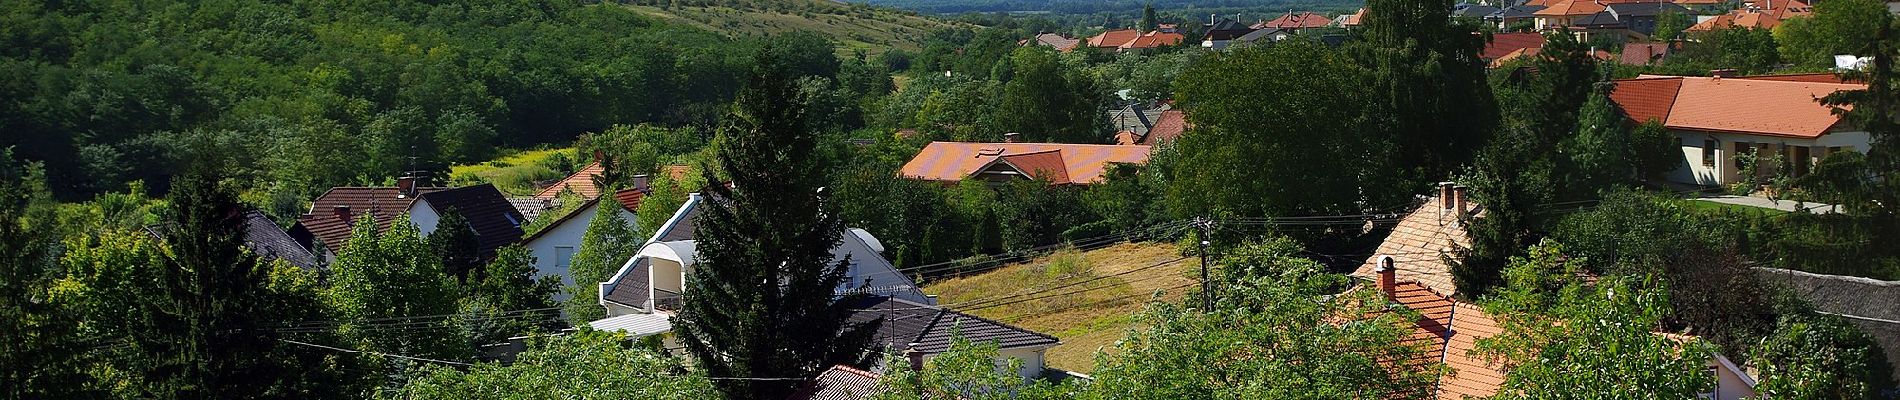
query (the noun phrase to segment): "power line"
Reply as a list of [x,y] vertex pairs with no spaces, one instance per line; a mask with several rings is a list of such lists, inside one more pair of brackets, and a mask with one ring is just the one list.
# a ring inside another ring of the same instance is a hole
[[426,358],[379,352],[374,351],[349,349],[315,344],[296,341],[285,339],[277,339],[280,341],[293,344],[336,351],[355,354],[369,354],[404,359],[460,366],[473,366],[474,364],[463,362],[444,360]]

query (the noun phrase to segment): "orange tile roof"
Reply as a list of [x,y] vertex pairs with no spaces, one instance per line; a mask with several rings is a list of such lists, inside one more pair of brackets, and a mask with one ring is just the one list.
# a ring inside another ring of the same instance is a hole
[[1140,31],[1133,29],[1122,29],[1120,30],[1110,30],[1089,38],[1087,42],[1089,47],[1119,47],[1141,36]]
[[1812,15],[1812,7],[1802,2],[1789,0],[1775,5],[1768,9],[1737,9],[1704,21],[1685,29],[1690,32],[1704,32],[1737,27],[1746,28],[1772,29],[1780,24],[1783,20],[1794,17]]
[[1534,12],[1533,15],[1542,17],[1557,16],[1583,16],[1592,15],[1605,10],[1607,6],[1594,0],[1564,0],[1555,3],[1551,3],[1544,9]]
[[1176,109],[1163,111],[1154,125],[1145,136],[1141,138],[1140,144],[1151,145],[1175,140],[1181,136],[1189,126],[1185,119],[1184,111]]
[[1332,21],[1326,17],[1312,12],[1301,12],[1297,13],[1290,11],[1273,20],[1254,25],[1254,29],[1270,28],[1285,29],[1298,29],[1324,27],[1332,23]]
[[[1087,184],[1099,182],[1110,163],[1142,164],[1148,160],[1150,147],[1142,145],[1098,145],[1086,144],[931,142],[900,169],[902,176],[915,179],[938,181],[960,181],[983,169],[998,159],[1010,156],[1059,150],[1063,172],[1070,183]],[[1028,162],[1048,162],[1039,159]]]
[[1358,26],[1362,24],[1362,20],[1366,10],[1362,7],[1352,14],[1346,15],[1339,19],[1339,23],[1341,26],[1350,27]]
[[[1639,121],[1658,118],[1670,129],[1736,133],[1778,137],[1817,138],[1831,131],[1841,121],[1830,108],[1819,103],[1818,98],[1842,90],[1863,89],[1865,85],[1853,84],[1807,82],[1779,77],[1769,79],[1694,77],[1640,77],[1617,81],[1617,88],[1611,97],[1633,118]],[[1678,85],[1672,97],[1668,96],[1670,81]],[[1660,104],[1668,100],[1666,108]]]
[[1397,276],[1399,280],[1417,282],[1435,291],[1449,295],[1456,295],[1456,287],[1452,277],[1450,265],[1443,258],[1453,254],[1454,248],[1470,247],[1470,240],[1464,225],[1451,210],[1441,210],[1441,197],[1435,196],[1400,221],[1371,257],[1350,275],[1370,279],[1376,279],[1376,263],[1381,256],[1392,256],[1398,264]]
[[1139,36],[1119,46],[1122,49],[1142,49],[1176,45],[1185,40],[1185,35],[1177,33],[1148,32],[1150,33]]
[[1003,163],[1007,164],[1017,170],[1039,179],[1047,180],[1054,184],[1071,184],[1063,159],[1061,151],[1056,149],[1041,151],[1003,155],[994,159],[991,164]]
[[534,197],[545,198],[555,198],[564,190],[570,190],[584,199],[594,199],[600,195],[600,191],[594,182],[594,177],[604,174],[604,169],[599,162],[593,162],[578,171],[537,193]]
[[1541,33],[1500,33],[1492,35],[1491,40],[1481,52],[1481,58],[1488,60],[1494,60],[1526,48],[1541,48],[1547,40]]
[[1637,122],[1662,121],[1666,119],[1673,105],[1681,84],[1680,78],[1645,78],[1618,80],[1611,94],[1612,100],[1621,106],[1628,117]]
[[[1537,56],[1541,51],[1541,47],[1530,47],[1516,50],[1495,59],[1490,62],[1489,67],[1493,68],[1497,68],[1509,62],[1520,58]],[[1616,56],[1604,50],[1595,50],[1593,54],[1594,58],[1607,61],[1616,58]]]
[[[1414,322],[1411,334],[1402,340],[1405,344],[1421,346],[1425,351],[1407,362],[1409,367],[1427,367],[1441,362],[1451,371],[1439,377],[1434,398],[1445,399],[1480,398],[1492,396],[1502,388],[1505,374],[1500,365],[1485,360],[1472,354],[1477,341],[1499,335],[1503,330],[1497,320],[1475,305],[1460,302],[1417,282],[1399,281],[1394,283],[1393,292],[1385,294],[1394,302],[1420,314],[1420,318]],[[1368,282],[1350,290],[1377,290],[1374,283]]]
[[1743,77],[1741,78],[1752,80],[1784,81],[1791,82],[1828,83],[1844,84],[1849,83],[1841,78],[1838,74],[1832,73],[1803,73],[1800,74],[1760,75]]

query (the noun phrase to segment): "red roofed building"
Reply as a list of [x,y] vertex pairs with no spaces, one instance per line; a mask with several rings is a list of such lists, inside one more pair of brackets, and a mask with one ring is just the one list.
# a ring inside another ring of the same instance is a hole
[[1650,76],[1619,80],[1611,97],[1635,123],[1657,121],[1676,135],[1685,161],[1668,176],[1674,182],[1718,186],[1742,181],[1741,171],[1735,156],[1739,154],[1752,154],[1765,160],[1780,158],[1783,164],[1768,163],[1756,172],[1765,177],[1784,171],[1793,176],[1806,175],[1815,163],[1828,154],[1841,151],[1867,151],[1871,139],[1867,132],[1843,123],[1830,107],[1820,104],[1819,98],[1838,91],[1864,89],[1865,85],[1827,82],[1810,74],[1761,77],[1704,77]]
[[1270,28],[1288,31],[1296,31],[1302,29],[1325,27],[1332,24],[1332,20],[1322,15],[1310,12],[1297,12],[1290,11],[1270,21],[1261,22],[1250,27],[1254,29],[1266,29]]
[[1177,33],[1149,32],[1119,46],[1117,50],[1124,51],[1131,50],[1150,49],[1177,45],[1185,40],[1185,35]]
[[543,198],[557,198],[562,191],[571,191],[585,199],[594,199],[600,195],[600,189],[594,184],[594,179],[604,173],[603,165],[596,161],[582,168],[576,172],[537,193],[534,197]]
[[1500,33],[1492,35],[1492,39],[1481,52],[1480,57],[1487,61],[1492,61],[1522,50],[1528,48],[1540,48],[1545,44],[1546,40],[1542,34],[1536,33]]
[[971,179],[980,179],[997,182],[1025,179],[1042,179],[1057,185],[1085,185],[1100,182],[1110,164],[1146,164],[1151,147],[1142,145],[1098,145],[1084,144],[932,142],[902,167],[901,174],[905,178],[950,183]]
[[1780,24],[1783,20],[1799,16],[1808,16],[1813,14],[1813,8],[1806,3],[1796,0],[1781,0],[1750,5],[1716,16],[1685,29],[1685,32],[1704,32],[1732,28],[1772,29]]
[[1104,48],[1118,48],[1123,45],[1128,43],[1141,36],[1140,31],[1133,29],[1121,29],[1107,31],[1091,37],[1086,40],[1089,47]]
[[1126,131],[1118,132],[1117,143],[1123,145],[1154,145],[1178,139],[1190,126],[1186,121],[1183,110],[1172,109],[1162,112],[1153,127],[1143,134],[1138,134],[1132,131]]
[[425,179],[406,177],[398,180],[398,187],[335,187],[314,200],[310,211],[300,216],[289,231],[290,236],[330,262],[349,242],[356,223],[366,218],[373,222],[377,231],[386,231],[397,219],[406,217],[425,236],[435,232],[443,217],[453,213],[462,216],[474,231],[478,241],[478,257],[491,258],[497,248],[517,242],[523,233],[521,227],[525,219],[499,190],[488,184],[456,188],[428,187]]

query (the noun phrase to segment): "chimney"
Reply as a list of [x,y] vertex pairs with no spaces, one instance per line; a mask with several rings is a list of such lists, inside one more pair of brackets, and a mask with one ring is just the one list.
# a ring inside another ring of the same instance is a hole
[[1453,187],[1452,192],[1456,214],[1461,219],[1470,216],[1471,208],[1468,196],[1468,187],[1463,185],[1457,185]]
[[353,221],[353,214],[350,206],[346,205],[337,205],[333,207],[333,215],[340,221],[347,223]]
[[1379,256],[1375,270],[1377,276],[1376,281],[1378,289],[1383,293],[1389,295],[1394,294],[1396,286],[1396,263],[1394,258],[1390,256]]
[[1438,193],[1441,209],[1451,209],[1455,207],[1455,203],[1453,201],[1453,189],[1456,184],[1453,182],[1440,182],[1438,185],[1439,189]]
[[1717,69],[1709,71],[1711,76],[1717,78],[1734,78],[1740,75],[1736,69]]
[[1006,143],[1019,143],[1021,134],[1013,132],[1003,134],[1005,144]]
[[418,187],[420,183],[421,178],[413,174],[408,174],[401,177],[397,178],[398,198],[411,198],[416,196]]
[[909,344],[908,348],[904,351],[904,355],[909,361],[913,371],[921,371],[924,366],[924,354],[914,349],[921,344],[913,342]]

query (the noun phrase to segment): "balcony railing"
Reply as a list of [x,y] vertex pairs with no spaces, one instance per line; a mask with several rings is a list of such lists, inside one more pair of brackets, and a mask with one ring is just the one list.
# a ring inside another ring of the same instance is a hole
[[653,309],[672,312],[676,312],[680,311],[683,297],[680,293],[656,288],[654,290]]

